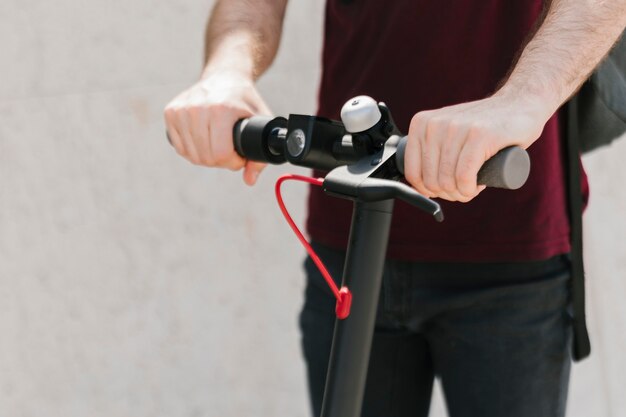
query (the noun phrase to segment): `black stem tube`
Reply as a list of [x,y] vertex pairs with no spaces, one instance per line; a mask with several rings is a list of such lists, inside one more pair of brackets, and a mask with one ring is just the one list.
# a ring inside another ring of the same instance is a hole
[[394,200],[385,200],[377,202],[355,202],[352,220],[349,243],[343,277],[343,285],[348,287],[352,293],[353,297],[350,315],[345,319],[336,321],[322,408],[321,417],[359,417],[361,412],[376,315],[392,215]]

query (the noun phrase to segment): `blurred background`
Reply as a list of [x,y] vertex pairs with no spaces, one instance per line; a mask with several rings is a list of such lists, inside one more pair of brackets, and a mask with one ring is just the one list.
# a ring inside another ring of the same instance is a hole
[[[273,194],[273,181],[285,168],[268,168],[255,188],[244,186],[240,173],[198,168],[178,157],[165,140],[162,109],[169,100],[197,79],[201,66],[204,25],[213,1],[181,0],[171,2],[111,0],[1,0],[0,5],[0,417],[119,417],[309,416],[309,409],[297,324],[303,288],[302,260],[305,255],[278,211]],[[588,311],[593,347],[592,357],[573,367],[568,416],[623,416],[626,412],[626,357],[626,243],[626,169],[626,140],[585,158],[591,182],[591,204],[586,215],[586,257],[588,273]],[[275,114],[314,113],[319,70],[324,1],[298,0],[289,4],[282,45],[276,62],[260,83],[260,88]],[[287,205],[302,225],[306,188],[300,185],[286,186]],[[437,389],[432,417],[445,416],[445,407]]]

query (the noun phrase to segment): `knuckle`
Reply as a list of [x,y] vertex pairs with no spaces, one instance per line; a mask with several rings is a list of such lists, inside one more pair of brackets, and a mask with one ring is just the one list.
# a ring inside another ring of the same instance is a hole
[[428,198],[431,198],[435,196],[434,194],[429,191],[429,190],[422,186],[423,187],[418,187],[416,188],[419,193],[424,196]]
[[175,119],[176,111],[175,107],[171,106],[173,105],[169,105],[165,107],[163,113],[166,120],[166,121],[171,122]]
[[182,106],[175,106],[177,107],[173,107],[171,112],[171,116],[173,120],[178,120],[182,121],[188,112],[186,107]]
[[206,111],[206,107],[200,104],[190,104],[186,109],[186,110],[191,116],[196,117],[200,115],[204,112]]
[[435,128],[447,123],[447,118],[443,115],[434,115],[429,118],[428,123],[429,127],[431,127]]
[[446,134],[448,130],[446,123],[446,121],[440,118],[431,118],[427,123],[424,137],[422,139],[424,144],[428,146],[441,145],[446,139]]
[[433,145],[434,139],[434,138],[431,131],[430,131],[428,127],[427,128],[425,134],[420,138],[421,146],[422,144],[424,150],[428,148],[429,146]]
[[441,191],[441,187],[440,187],[439,183],[431,178],[425,178],[424,181],[424,186],[429,190],[433,192],[437,192]]
[[427,122],[428,118],[427,113],[425,112],[421,112],[414,114],[410,122],[410,130],[416,129],[423,125]]
[[419,185],[419,183],[417,175],[412,171],[409,171],[405,172],[405,178],[409,184],[410,184],[415,187]]
[[490,135],[488,127],[483,124],[479,123],[475,123],[468,127],[469,136],[468,134],[468,140],[478,141],[483,140]]
[[421,175],[415,170],[410,170],[406,172],[405,173],[405,178],[413,187],[418,188],[423,188],[423,181]]
[[237,171],[243,168],[245,164],[245,163],[243,160],[239,159],[235,159],[233,158],[227,167],[229,170],[233,171]]
[[185,157],[187,157],[187,153],[185,149],[181,146],[179,146],[175,145],[174,148],[178,155]]
[[205,166],[212,166],[213,164],[213,159],[209,152],[198,152],[197,159],[199,163]]
[[231,153],[226,151],[222,149],[219,149],[215,150],[213,155],[212,162],[214,165],[221,166],[228,166],[230,163],[231,157]]
[[188,158],[191,163],[197,166],[206,166],[203,162],[201,157],[195,155]]
[[456,183],[454,180],[454,178],[448,175],[445,175],[441,178],[440,178],[439,182],[441,189],[447,192],[451,192],[456,191]]
[[467,170],[459,170],[461,171],[456,174],[456,179],[457,183],[465,186],[469,186],[472,185],[475,180],[475,179],[471,173]]
[[222,118],[227,116],[231,113],[233,112],[233,107],[223,102],[218,102],[220,103],[215,103],[210,106],[210,113],[212,117],[218,118]]
[[195,155],[191,154],[187,153],[189,154],[184,155],[187,160],[191,163],[195,165],[199,165],[199,161]]

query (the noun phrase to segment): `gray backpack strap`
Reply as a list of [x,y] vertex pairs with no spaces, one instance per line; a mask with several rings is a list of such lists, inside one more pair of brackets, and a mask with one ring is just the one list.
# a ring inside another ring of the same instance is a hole
[[626,132],[626,34],[622,36],[610,53],[600,64],[589,78],[581,87],[575,97],[577,104],[575,111],[578,119],[577,132],[577,144],[582,153],[586,153],[598,148],[609,144]]

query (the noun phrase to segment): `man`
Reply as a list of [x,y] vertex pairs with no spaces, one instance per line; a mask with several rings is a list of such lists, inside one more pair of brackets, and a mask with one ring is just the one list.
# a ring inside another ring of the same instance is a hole
[[[571,334],[568,283],[569,221],[567,216],[559,107],[573,94],[614,43],[626,24],[626,0],[504,0],[465,0],[451,3],[422,0],[328,0],[319,114],[336,119],[345,100],[364,93],[388,104],[400,129],[409,130],[404,172],[409,183],[425,196],[440,199],[447,220],[440,225],[398,202],[391,234],[363,410],[364,416],[427,416],[434,375],[440,376],[450,416],[564,416],[569,375]],[[244,182],[253,185],[264,166],[238,157],[232,146],[232,127],[239,118],[270,113],[253,83],[269,66],[278,48],[286,0],[221,0],[215,5],[206,33],[206,66],[200,81],[172,101],[164,111],[168,130],[177,152],[195,164],[244,170]],[[319,415],[333,322],[332,302],[317,271],[307,262],[308,282],[301,324],[314,413]],[[314,189],[310,193],[308,229],[318,251],[337,277],[340,273],[349,226],[350,205]],[[519,191],[486,190],[475,182],[480,165],[509,144],[527,147],[533,164],[528,183]]]

